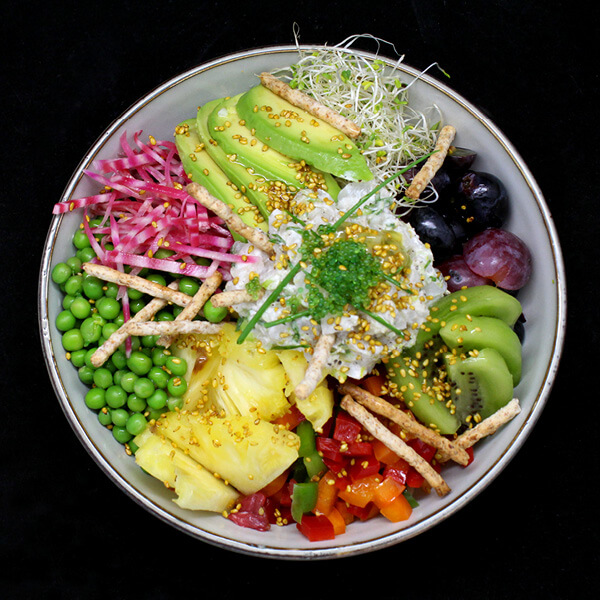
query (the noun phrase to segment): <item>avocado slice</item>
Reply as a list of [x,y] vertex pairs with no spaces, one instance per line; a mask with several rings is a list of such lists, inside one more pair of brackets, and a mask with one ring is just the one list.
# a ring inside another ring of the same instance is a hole
[[478,317],[469,315],[457,314],[449,319],[439,331],[440,336],[450,349],[454,349],[464,353],[474,350],[480,351],[486,348],[493,348],[502,356],[513,378],[513,387],[520,382],[522,368],[521,343],[516,333],[503,320],[493,317]]
[[[175,142],[186,173],[191,180],[204,186],[214,197],[218,198],[230,206],[240,217],[245,223],[253,227],[257,227],[266,232],[269,226],[258,209],[246,197],[233,187],[230,179],[220,168],[206,151],[197,133],[195,119],[189,119],[180,123],[176,129]],[[246,240],[238,234],[232,231],[233,238],[241,242]]]
[[260,84],[241,95],[237,101],[237,113],[245,122],[246,127],[254,131],[257,138],[276,151],[297,161],[304,160],[309,164],[322,171],[350,181],[368,181],[374,178],[368,166],[366,160],[352,140],[333,126],[303,110],[294,106]]
[[331,175],[322,173],[309,167],[306,160],[301,169],[290,157],[275,150],[258,139],[237,112],[237,103],[242,94],[233,97],[224,99],[213,108],[207,119],[207,128],[210,135],[227,156],[229,161],[237,164],[263,177],[268,181],[282,182],[296,190],[300,188],[316,186],[326,190],[335,200],[339,192],[339,186]]

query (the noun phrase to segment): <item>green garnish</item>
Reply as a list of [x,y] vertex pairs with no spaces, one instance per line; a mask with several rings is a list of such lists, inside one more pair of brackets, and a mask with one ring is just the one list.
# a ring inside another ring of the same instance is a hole
[[259,277],[253,277],[245,286],[245,288],[248,293],[255,302],[258,299],[263,288],[262,287],[258,278]]

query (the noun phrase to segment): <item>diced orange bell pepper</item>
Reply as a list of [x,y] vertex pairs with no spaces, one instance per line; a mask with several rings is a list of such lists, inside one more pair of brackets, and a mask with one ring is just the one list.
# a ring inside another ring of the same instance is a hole
[[348,525],[354,521],[355,517],[352,513],[349,512],[347,504],[343,501],[338,499],[336,502],[334,507],[339,513],[342,517],[346,525]]
[[361,381],[360,385],[368,392],[375,396],[381,396],[383,388],[385,384],[385,377],[381,375],[372,375],[368,377]]
[[375,489],[381,482],[384,478],[379,474],[374,474],[351,483],[339,491],[339,497],[350,504],[363,508],[372,500]]
[[412,515],[412,508],[405,496],[400,494],[389,504],[380,509],[380,513],[385,517],[392,522],[397,522],[406,520]]
[[384,443],[377,439],[374,439],[371,443],[373,448],[374,454],[377,460],[384,464],[389,465],[393,464],[398,461],[398,455],[388,448]]
[[391,477],[386,477],[375,489],[373,497],[373,502],[381,509],[382,509],[391,504],[407,487],[401,484]]
[[329,471],[322,476],[318,483],[318,493],[317,500],[314,511],[317,514],[329,515],[329,514],[333,508],[338,496],[338,489],[335,484],[336,476],[332,471]]
[[285,483],[288,477],[288,469],[268,484],[261,491],[268,497],[272,496],[281,490]]
[[346,529],[346,523],[345,519],[339,511],[333,506],[330,511],[326,516],[333,525],[334,533],[336,536],[345,533]]

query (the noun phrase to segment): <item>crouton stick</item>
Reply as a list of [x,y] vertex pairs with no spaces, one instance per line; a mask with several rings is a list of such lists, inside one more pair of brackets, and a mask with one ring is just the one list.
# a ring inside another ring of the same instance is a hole
[[456,134],[456,129],[449,125],[442,128],[436,142],[433,154],[429,157],[414,178],[405,193],[407,197],[417,201],[420,195],[442,165],[445,159]]
[[341,401],[341,406],[352,416],[363,425],[368,432],[416,469],[435,490],[439,496],[444,496],[450,492],[450,488],[436,470],[412,448],[405,443],[402,439],[395,435],[388,429],[373,415],[365,408],[353,400],[349,394],[343,397]]
[[[216,272],[203,282],[198,291],[192,298],[188,305],[175,317],[175,322],[184,321],[191,321],[199,312],[207,301],[218,288],[222,281],[222,275],[218,272]],[[171,345],[176,336],[172,335],[164,334],[157,340],[157,344],[161,346],[167,347]]]
[[214,307],[227,307],[246,302],[254,302],[264,295],[264,290],[260,290],[258,295],[254,297],[245,290],[231,290],[216,294],[211,298],[211,302]]
[[[97,368],[101,366],[126,340],[130,336],[129,329],[132,323],[147,321],[151,319],[156,313],[168,304],[167,300],[160,298],[154,298],[144,307],[109,337],[92,355],[90,359],[93,366]],[[176,290],[179,282],[175,281],[168,285],[169,290]],[[191,300],[191,296],[187,297]]]
[[324,369],[328,359],[330,351],[334,344],[335,338],[335,334],[322,334],[318,340],[302,380],[296,387],[294,391],[296,398],[301,400],[306,399],[312,394],[323,377]]
[[[506,405],[482,421],[474,427],[466,431],[455,439],[454,443],[464,449],[472,447],[475,443],[483,438],[493,434],[503,425],[513,419],[516,415],[520,413],[520,405],[518,399],[515,398]],[[448,460],[448,456],[442,453],[439,463]]]
[[163,299],[178,305],[184,307],[191,301],[191,296],[170,288],[148,280],[141,277],[132,275],[106,266],[92,263],[85,263],[81,266],[87,273],[105,281],[113,282],[120,286],[131,288],[154,297]]
[[202,186],[196,183],[191,183],[186,187],[186,191],[199,202],[218,216],[224,221],[229,228],[242,236],[247,240],[266,253],[270,255],[274,254],[274,248],[268,237],[262,230],[248,225],[236,214],[231,209],[226,203],[214,197]]
[[443,452],[450,459],[462,465],[466,465],[469,460],[469,456],[463,448],[412,418],[403,411],[384,400],[353,384],[346,382],[338,386],[341,394],[350,394],[358,402],[372,411],[389,419],[400,426],[407,432],[414,435],[431,446]]
[[262,85],[291,104],[306,111],[312,115],[328,123],[351,138],[355,139],[360,135],[361,129],[358,125],[332,109],[327,107],[308,95],[298,90],[293,89],[287,84],[270,73],[264,72],[260,74],[260,78]]
[[201,334],[212,334],[217,333],[221,330],[221,325],[204,321],[181,320],[177,321],[145,321],[129,323],[128,332],[132,335],[140,336],[155,335],[176,336],[182,334],[200,333]]

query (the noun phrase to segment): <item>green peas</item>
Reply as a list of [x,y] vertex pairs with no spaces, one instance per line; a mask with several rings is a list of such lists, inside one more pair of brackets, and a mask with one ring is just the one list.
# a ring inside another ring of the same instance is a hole
[[96,342],[100,339],[104,322],[102,319],[95,315],[85,319],[81,324],[80,331],[86,345]]
[[178,376],[170,378],[167,384],[167,390],[170,395],[177,398],[183,396],[187,390],[187,382],[182,378]]
[[105,390],[100,388],[92,388],[86,393],[85,400],[86,405],[92,410],[96,410],[100,409],[106,405],[105,396]]
[[104,367],[99,367],[101,368],[96,369],[93,376],[93,381],[96,386],[103,389],[106,389],[113,385],[113,376],[110,370]]
[[166,280],[164,276],[158,273],[152,273],[147,276],[146,279],[153,282],[163,286],[166,286]]
[[107,322],[102,328],[102,336],[104,339],[108,339],[113,333],[119,329],[119,326],[112,322]]
[[145,418],[142,414],[138,413],[133,413],[129,418],[126,424],[126,429],[131,435],[135,436],[141,434],[147,426],[147,422]]
[[56,264],[51,273],[51,278],[55,283],[60,285],[65,283],[72,274],[71,266],[64,262],[60,262]]
[[57,316],[55,322],[56,327],[60,331],[65,332],[71,329],[75,328],[76,320],[72,313],[68,310],[62,310]]
[[66,310],[69,310],[72,303],[75,299],[75,297],[67,294],[63,297],[62,304],[62,308]]
[[73,273],[78,273],[81,271],[82,267],[82,262],[78,257],[74,256],[66,260],[66,264],[70,267]]
[[69,309],[76,318],[82,320],[86,318],[90,315],[92,311],[90,303],[82,296],[77,296],[79,297],[74,298],[69,307]]
[[159,411],[167,405],[168,397],[167,393],[162,389],[157,389],[146,401],[149,408],[153,410],[157,410]]
[[90,241],[84,229],[78,229],[74,234],[72,240],[74,246],[78,249],[82,249],[90,247],[91,245]]
[[125,321],[123,312],[120,312],[118,316],[115,318],[113,322],[120,327],[123,326],[123,325]]
[[147,335],[141,337],[141,345],[146,348],[154,348],[160,336],[158,335]]
[[127,292],[128,297],[132,300],[137,300],[141,299],[144,295],[144,293],[140,291],[133,288],[129,288],[128,287]]
[[84,365],[78,369],[78,375],[80,379],[84,384],[89,385],[93,384],[93,379],[94,369],[86,365]]
[[101,297],[96,304],[96,307],[100,316],[107,320],[112,320],[116,318],[119,314],[121,309],[120,304],[116,299],[108,297]]
[[221,322],[228,315],[229,311],[227,307],[215,307],[212,303],[210,297],[203,307],[203,313],[205,317],[209,322],[216,323]]
[[64,285],[64,289],[66,294],[74,296],[80,294],[82,287],[83,278],[79,273],[68,278]]
[[102,425],[106,426],[112,424],[112,417],[110,411],[109,411],[105,409],[104,410],[100,410],[98,413],[98,420]]
[[119,385],[114,384],[110,386],[106,389],[105,398],[107,403],[109,407],[116,409],[120,408],[126,404],[128,396],[126,391]]
[[147,374],[148,378],[154,385],[157,388],[163,389],[166,388],[169,377],[168,373],[163,369],[157,366],[153,366]]
[[64,349],[69,352],[77,351],[82,349],[84,345],[84,340],[80,330],[75,328],[67,331],[62,335],[62,344]]
[[138,377],[135,373],[129,371],[122,375],[120,382],[121,387],[128,393],[132,393],[134,388],[134,384]]
[[111,357],[111,362],[120,370],[124,369],[127,365],[127,358],[125,352],[121,350],[116,350]]
[[183,406],[183,398],[181,397],[170,397],[167,402],[167,407],[169,411],[172,411],[179,410],[184,407]]
[[115,385],[119,385],[120,386],[121,379],[122,377],[127,371],[119,369],[117,369],[113,374],[113,380]]
[[111,419],[113,424],[117,427],[124,427],[129,417],[129,413],[126,409],[118,408],[111,411]]
[[200,285],[198,281],[189,277],[185,276],[180,279],[179,284],[179,291],[180,291],[191,296],[195,295],[198,292]]
[[177,376],[182,376],[186,374],[187,370],[187,361],[184,359],[179,357],[171,356],[167,360],[165,365],[168,371],[172,373],[172,375]]
[[81,249],[77,250],[76,255],[77,258],[83,262],[81,263],[89,262],[95,258],[96,254],[92,247],[86,247]]
[[142,398],[141,398],[134,393],[128,396],[127,401],[127,408],[133,412],[143,412],[146,408],[146,401]]
[[130,370],[134,373],[139,376],[147,374],[150,370],[152,366],[152,359],[148,356],[142,352],[133,351],[127,361],[127,365]]
[[89,299],[97,300],[102,297],[104,293],[102,281],[98,278],[94,276],[89,275],[84,278],[82,286],[83,292]]
[[79,368],[84,366],[85,362],[86,350],[82,349],[72,352],[70,359],[74,367]]
[[171,311],[167,310],[168,309],[163,309],[156,314],[155,320],[160,322],[165,321],[173,321],[175,317],[174,316]]
[[141,398],[145,399],[149,397],[154,393],[155,387],[152,381],[145,377],[139,377],[134,383],[133,390],[136,395]]
[[132,314],[136,314],[141,310],[143,309],[146,304],[146,302],[144,298],[140,298],[140,299],[131,300],[129,304],[129,307]]
[[164,348],[155,348],[152,352],[152,360],[154,365],[160,367],[165,366],[167,361],[170,356],[170,352],[165,350]]
[[114,299],[116,298],[118,294],[119,286],[116,284],[112,282],[106,282],[104,286],[104,295],[109,298]]
[[112,430],[113,437],[120,443],[124,444],[130,441],[133,436],[128,432],[124,426],[114,426]]

